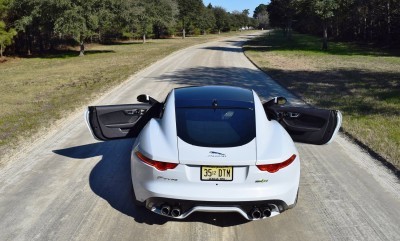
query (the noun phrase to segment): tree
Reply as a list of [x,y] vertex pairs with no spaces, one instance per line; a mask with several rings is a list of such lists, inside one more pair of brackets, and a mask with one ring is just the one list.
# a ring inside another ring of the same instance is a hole
[[261,12],[257,15],[256,19],[257,21],[257,28],[262,29],[267,29],[269,26],[269,16],[267,11],[263,12]]
[[138,15],[138,19],[139,25],[138,30],[142,37],[143,43],[146,43],[146,37],[148,33],[151,29],[151,26],[153,19],[154,2],[142,1],[139,6],[140,6],[140,14]]
[[7,29],[6,23],[2,20],[7,17],[8,10],[10,5],[9,1],[5,0],[0,0],[0,49],[0,57],[3,57],[3,53],[5,50],[5,48],[13,43],[13,37],[17,34],[15,30],[16,29],[11,28]]
[[295,7],[297,2],[302,0],[271,0],[271,1],[267,8],[268,14],[269,14],[270,24],[275,27],[279,27],[284,28],[286,36],[290,39],[292,30],[292,25],[293,19],[296,9]]
[[211,29],[215,26],[216,22],[215,16],[214,15],[212,11],[212,9],[207,8],[203,8],[200,15],[199,15],[197,20],[196,21],[196,26],[202,31],[204,35],[206,34],[207,30]]
[[262,4],[260,4],[260,5],[256,7],[253,13],[253,18],[255,18],[255,20],[260,13],[267,12],[268,5]]
[[322,22],[323,32],[323,40],[322,49],[327,51],[328,47],[328,20],[332,18],[334,15],[334,10],[338,9],[338,4],[337,0],[315,0],[314,2],[314,6],[315,12]]
[[227,25],[229,21],[229,17],[228,14],[224,8],[218,6],[214,8],[213,11],[215,17],[216,23],[215,25],[217,29],[219,34],[220,34],[222,29]]
[[176,24],[176,17],[179,13],[178,6],[177,2],[174,0],[154,0],[157,2],[154,6],[153,27],[153,31],[156,37],[156,38],[160,38],[164,34]]
[[267,9],[268,6],[263,4],[260,4],[254,11],[253,18],[257,20],[257,28],[261,29],[265,29],[269,27],[269,15]]
[[98,19],[98,25],[97,34],[99,42],[107,42],[112,37],[116,37],[120,35],[124,30],[126,23],[123,19],[123,11],[127,9],[123,6],[123,2],[119,0],[103,0],[98,2],[99,6],[97,7],[98,9],[97,13]]
[[32,49],[32,43],[33,35],[35,31],[35,28],[37,28],[38,24],[34,24],[39,21],[40,13],[40,4],[32,1],[26,0],[22,0],[18,1],[12,1],[10,5],[9,14],[9,19],[13,24],[17,32],[21,33],[21,38],[23,38],[25,43],[26,43],[26,47],[27,55],[31,55]]
[[202,0],[178,0],[178,6],[179,12],[178,16],[182,23],[182,38],[186,38],[186,29],[187,25],[191,23],[193,21],[200,15],[202,10],[204,7]]
[[0,0],[0,19],[4,19],[7,15],[8,10],[9,8],[9,4],[10,6],[9,0]]
[[99,20],[97,15],[98,11],[95,7],[96,0],[72,0],[69,5],[67,10],[64,11],[55,22],[55,31],[65,35],[69,35],[79,42],[80,46],[80,56],[84,56],[85,46],[85,41],[90,37],[96,34],[99,24]]
[[3,53],[6,47],[7,46],[11,45],[13,41],[13,38],[17,33],[14,28],[13,30],[12,28],[8,30],[6,29],[6,25],[4,21],[0,21],[0,57],[3,57]]

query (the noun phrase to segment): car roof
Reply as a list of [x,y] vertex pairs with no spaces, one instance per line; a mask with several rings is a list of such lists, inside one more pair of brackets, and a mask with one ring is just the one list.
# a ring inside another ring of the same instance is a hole
[[197,107],[201,106],[205,107],[210,106],[208,107],[214,106],[235,107],[254,108],[254,100],[253,93],[251,90],[243,88],[230,86],[202,86],[200,87],[189,87],[179,88],[175,89],[175,103],[177,107]]

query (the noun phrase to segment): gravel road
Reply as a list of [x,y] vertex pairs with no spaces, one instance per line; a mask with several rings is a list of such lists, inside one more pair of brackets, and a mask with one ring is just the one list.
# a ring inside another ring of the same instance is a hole
[[[296,144],[302,157],[299,201],[296,207],[276,217],[265,220],[248,222],[237,214],[223,214],[201,213],[194,214],[182,222],[164,218],[145,210],[135,208],[132,203],[129,163],[130,148],[134,140],[98,142],[92,138],[84,122],[83,109],[59,122],[56,127],[48,131],[0,168],[0,240],[161,240],[165,241],[194,240],[366,240],[400,240],[400,185],[397,177],[340,134],[331,145],[319,146]],[[92,105],[130,103],[135,103],[137,94],[146,93],[160,100],[164,99],[169,90],[177,86],[196,85],[224,84],[253,88],[265,99],[279,95],[287,96],[291,104],[302,105],[300,101],[251,64],[244,55],[240,46],[248,39],[254,37],[254,33],[199,45],[179,51],[145,69],[91,103]]]

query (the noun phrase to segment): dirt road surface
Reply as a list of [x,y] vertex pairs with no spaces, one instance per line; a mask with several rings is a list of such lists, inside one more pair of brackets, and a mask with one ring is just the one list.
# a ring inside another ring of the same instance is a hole
[[[296,207],[276,217],[265,220],[248,222],[237,214],[197,213],[182,221],[171,220],[134,207],[132,203],[129,163],[130,148],[134,140],[98,142],[93,139],[84,122],[83,110],[66,118],[36,141],[23,148],[19,154],[0,168],[0,240],[161,240],[165,241],[194,240],[366,240],[400,240],[400,181],[387,169],[341,135],[331,145],[321,146],[297,144],[302,159],[299,201]],[[146,93],[162,101],[173,87],[191,85],[232,85],[253,88],[265,99],[279,95],[287,96],[291,104],[301,104],[301,102],[252,65],[244,55],[240,46],[248,39],[254,37],[254,33],[199,45],[177,52],[133,76],[127,81],[91,103],[95,105],[106,104],[135,103],[137,94]]]

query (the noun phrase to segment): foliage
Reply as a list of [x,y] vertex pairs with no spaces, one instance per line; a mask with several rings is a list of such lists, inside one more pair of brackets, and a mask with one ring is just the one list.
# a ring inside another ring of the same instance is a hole
[[400,42],[400,0],[299,0],[271,0],[267,7],[271,26],[281,28],[287,29],[290,22],[290,15],[292,20],[292,27],[297,31],[304,33],[308,33],[322,36],[325,41],[330,37],[338,40],[371,42],[383,45],[394,46]]
[[204,6],[202,0],[178,0],[178,6],[179,12],[178,17],[182,24],[182,37],[185,38],[186,32],[186,28],[188,28],[192,23],[196,21],[196,20],[201,14],[202,8],[204,8]]
[[0,57],[3,57],[3,53],[5,49],[5,47],[11,45],[12,43],[13,38],[16,34],[16,31],[13,29],[6,30],[6,27],[4,21],[0,21]]
[[215,24],[216,28],[218,31],[220,33],[222,29],[223,29],[228,26],[229,26],[229,18],[228,14],[224,8],[220,7],[216,6],[218,7],[214,7],[213,10],[216,22]]
[[246,10],[245,10],[241,12],[237,11],[233,11],[231,15],[231,24],[230,24],[232,29],[240,29],[246,27],[248,27],[250,24],[249,17],[248,19],[248,15],[249,13],[247,8]]
[[254,11],[253,18],[257,20],[256,24],[258,29],[265,29],[269,27],[269,21],[268,6],[264,4],[260,4]]
[[97,0],[73,0],[68,4],[68,8],[60,14],[55,22],[54,27],[55,33],[60,33],[65,35],[70,36],[80,43],[81,47],[80,55],[83,56],[84,54],[84,44],[86,39],[94,35],[99,26],[98,10],[95,5]]
[[232,28],[237,28],[247,25],[256,25],[248,15],[248,10],[240,14],[232,14],[219,7],[214,7],[210,4],[206,7],[201,0],[149,0],[145,1],[137,0],[0,0],[0,16],[8,29],[15,29],[16,33],[11,49],[17,54],[31,54],[37,52],[41,53],[59,48],[64,48],[71,45],[81,45],[81,55],[83,55],[86,42],[92,42],[109,43],[122,38],[143,38],[144,42],[149,37],[161,38],[175,35],[183,29],[183,37],[187,33],[205,33],[213,31],[228,31]]
[[214,28],[216,20],[216,19],[213,13],[212,9],[207,8],[203,8],[201,11],[201,13],[198,17],[197,21],[196,22],[196,26],[205,34],[213,28]]

